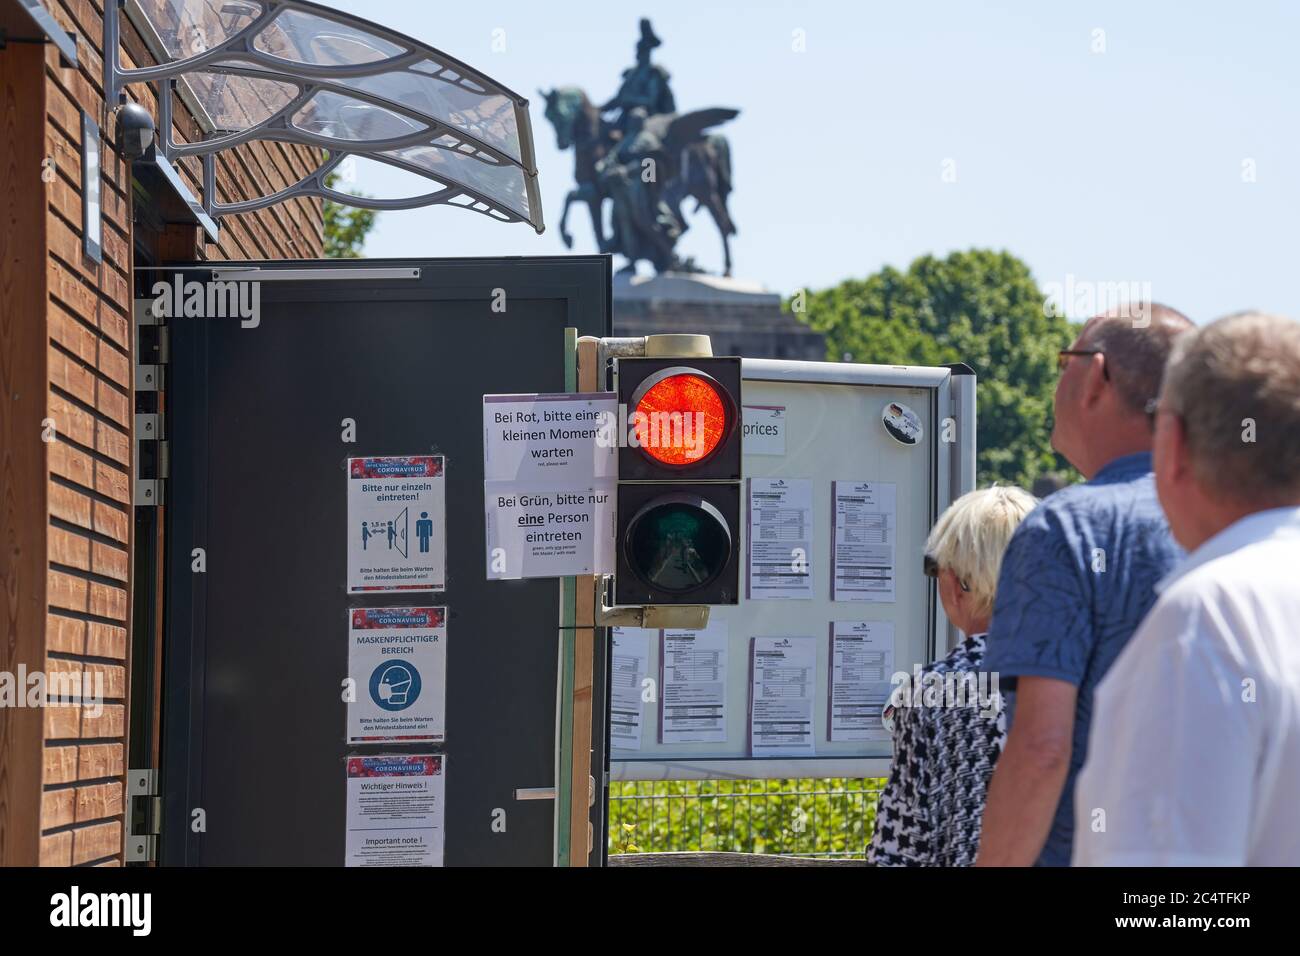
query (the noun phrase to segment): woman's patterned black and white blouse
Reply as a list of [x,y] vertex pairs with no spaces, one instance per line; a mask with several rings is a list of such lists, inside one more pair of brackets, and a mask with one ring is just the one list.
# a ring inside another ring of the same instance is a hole
[[894,757],[889,779],[878,803],[875,827],[867,858],[879,866],[972,866],[977,852],[988,783],[1005,739],[1005,717],[1000,697],[987,674],[976,677],[984,657],[984,634],[969,636],[944,659],[922,668],[917,686],[899,691],[884,712],[893,716]]

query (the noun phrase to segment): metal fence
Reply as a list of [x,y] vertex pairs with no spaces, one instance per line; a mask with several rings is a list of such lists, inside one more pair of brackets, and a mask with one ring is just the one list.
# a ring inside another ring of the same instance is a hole
[[862,859],[874,825],[876,805],[884,779],[787,779],[779,780],[724,780],[612,782],[609,809],[609,853],[690,851],[737,852]]

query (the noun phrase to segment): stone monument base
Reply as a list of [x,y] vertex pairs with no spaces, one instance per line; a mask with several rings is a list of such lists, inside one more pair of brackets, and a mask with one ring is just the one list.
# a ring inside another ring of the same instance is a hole
[[667,273],[654,276],[615,275],[613,284],[614,332],[615,336],[638,336],[667,333],[698,333],[711,335],[714,355],[825,361],[826,349],[824,337],[781,310],[781,297],[754,282],[701,274]]

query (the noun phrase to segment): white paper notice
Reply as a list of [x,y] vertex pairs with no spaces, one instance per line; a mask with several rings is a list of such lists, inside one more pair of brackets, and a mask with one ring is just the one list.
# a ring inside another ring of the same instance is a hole
[[483,395],[486,544],[486,575],[488,579],[513,579],[608,573],[614,572],[615,498],[617,442],[602,439],[601,423],[616,420],[617,401],[612,393],[569,394]]
[[617,478],[617,442],[598,440],[601,422],[615,420],[618,399],[615,393],[556,393],[547,394],[483,395],[484,459],[484,481],[547,482],[586,486],[599,479]]
[[786,452],[786,408],[782,406],[766,406],[744,405],[743,410],[743,450],[745,455],[785,456]]
[[751,639],[750,752],[753,757],[803,755],[815,753],[813,708],[816,679],[816,640],[808,637],[756,637]]
[[831,676],[828,697],[828,737],[832,742],[845,741],[886,740],[890,737],[882,722],[882,711],[891,693],[895,656],[894,623],[878,621],[856,621],[830,623],[830,648]]
[[349,757],[347,761],[346,866],[442,866],[445,824],[445,755],[391,755],[367,757]]
[[643,682],[647,679],[650,639],[658,633],[647,628],[615,627],[612,631],[610,730],[611,749],[625,751],[640,751],[642,743],[643,713]]
[[615,570],[614,546],[616,513],[613,481],[595,487],[577,488],[498,482],[485,483],[487,559],[487,579],[513,579],[611,573]]
[[832,483],[834,502],[834,531],[832,601],[895,602],[895,586],[896,484],[887,482],[853,482],[837,481]]
[[446,544],[445,463],[443,456],[349,458],[348,462],[348,524],[347,541],[348,593],[410,590],[445,591]]
[[712,622],[703,630],[667,629],[663,631],[660,658],[660,702],[659,743],[726,742],[727,628],[722,622]]
[[349,611],[349,674],[356,699],[347,705],[347,735],[349,743],[404,740],[440,742],[445,740],[446,652],[447,646],[446,613],[445,607],[403,607],[399,608],[360,608]]
[[813,485],[812,479],[752,478],[748,480],[748,559],[745,596],[749,599],[812,599],[812,577],[811,573]]

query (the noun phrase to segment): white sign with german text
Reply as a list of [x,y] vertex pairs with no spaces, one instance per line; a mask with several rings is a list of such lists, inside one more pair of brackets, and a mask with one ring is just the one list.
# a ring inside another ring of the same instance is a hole
[[483,404],[486,543],[486,574],[488,579],[514,579],[610,573],[614,571],[615,497],[618,447],[606,425],[617,418],[617,399],[613,393],[484,395]]
[[617,399],[614,393],[489,394],[483,397],[484,455],[484,481],[545,482],[587,485],[596,480],[617,478],[617,442],[599,438],[601,423],[617,420]]
[[514,579],[610,573],[614,572],[614,481],[584,487],[523,484],[512,482],[485,482],[487,561],[487,579]]
[[348,460],[347,507],[347,592],[443,591],[446,585],[446,555],[445,458],[440,455],[353,458]]

